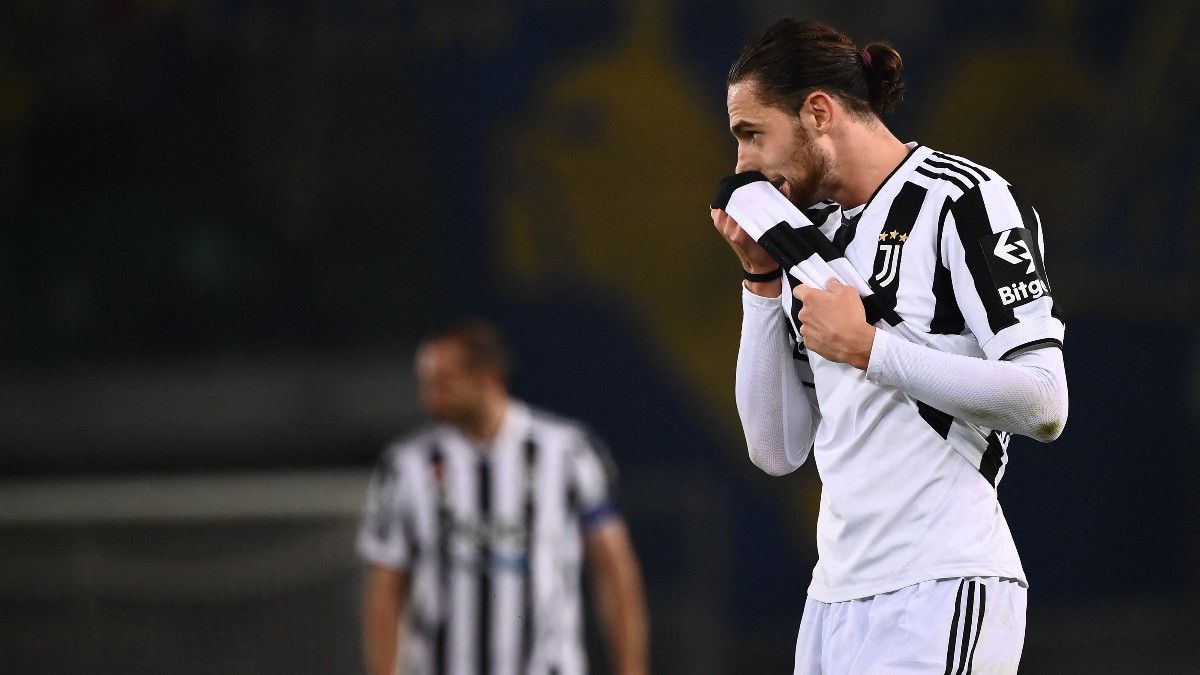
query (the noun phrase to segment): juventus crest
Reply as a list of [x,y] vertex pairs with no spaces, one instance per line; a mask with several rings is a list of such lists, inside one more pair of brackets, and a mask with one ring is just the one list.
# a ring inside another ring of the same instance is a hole
[[874,269],[873,282],[876,287],[887,287],[893,284],[898,274],[904,244],[907,240],[908,234],[894,230],[879,233],[879,244]]

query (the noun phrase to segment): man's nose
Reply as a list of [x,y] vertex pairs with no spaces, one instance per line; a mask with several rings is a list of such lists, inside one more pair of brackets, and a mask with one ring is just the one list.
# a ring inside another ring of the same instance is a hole
[[751,157],[749,153],[739,152],[735,169],[735,173],[741,173],[747,171],[758,170],[758,164],[755,158]]

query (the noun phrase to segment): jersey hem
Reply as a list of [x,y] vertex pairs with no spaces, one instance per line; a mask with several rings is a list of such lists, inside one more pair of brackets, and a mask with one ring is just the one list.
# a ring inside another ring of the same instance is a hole
[[615,504],[611,499],[602,503],[580,516],[579,520],[582,530],[586,533],[594,532],[604,525],[611,521],[619,518],[619,513],[616,508]]
[[364,563],[381,567],[385,567],[397,571],[407,571],[410,563],[406,556],[398,558],[374,549],[371,546],[360,543],[357,547],[358,556]]
[[1054,340],[1061,344],[1064,340],[1065,326],[1060,320],[1051,316],[1045,316],[1018,322],[1002,330],[981,346],[987,357],[992,360],[1000,360],[1012,350],[1017,349],[1032,342],[1043,340]]
[[862,599],[895,591],[925,581],[952,578],[987,577],[995,577],[1015,580],[1022,588],[1028,588],[1028,583],[1023,572],[1001,567],[988,567],[955,565],[951,566],[938,567],[884,581],[834,588],[828,588],[813,581],[808,588],[807,596],[819,602],[831,603]]

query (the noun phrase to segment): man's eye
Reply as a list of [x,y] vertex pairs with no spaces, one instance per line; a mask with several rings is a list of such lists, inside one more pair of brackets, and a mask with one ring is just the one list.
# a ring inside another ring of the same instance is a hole
[[750,134],[751,139],[754,140],[758,140],[762,136],[762,132],[758,131],[752,131]]

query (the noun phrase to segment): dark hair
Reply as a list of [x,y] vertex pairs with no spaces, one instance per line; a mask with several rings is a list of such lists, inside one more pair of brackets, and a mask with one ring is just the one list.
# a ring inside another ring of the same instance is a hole
[[470,318],[458,321],[434,333],[429,339],[434,340],[448,339],[457,341],[464,349],[468,367],[472,369],[487,368],[497,369],[506,379],[514,370],[514,361],[507,343],[499,329],[489,321],[477,318]]
[[785,19],[777,22],[745,47],[730,68],[727,84],[731,85],[749,79],[757,84],[761,100],[766,104],[783,107],[792,112],[798,111],[806,97],[814,90],[821,90],[837,98],[851,111],[861,116],[881,115],[894,109],[903,96],[902,60],[898,51],[889,44],[878,42],[869,44],[860,50],[850,38],[834,29],[816,22]]

